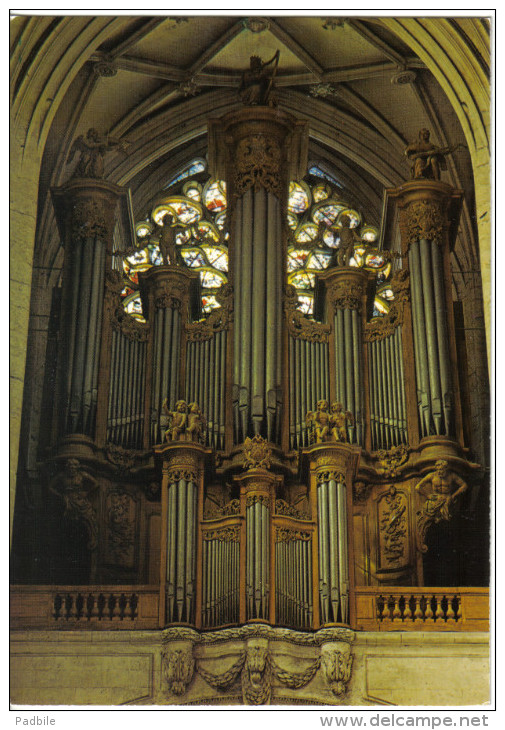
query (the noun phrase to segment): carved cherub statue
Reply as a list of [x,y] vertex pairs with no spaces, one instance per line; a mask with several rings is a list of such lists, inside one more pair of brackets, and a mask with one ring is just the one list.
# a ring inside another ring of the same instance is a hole
[[315,412],[309,411],[306,416],[306,424],[309,430],[309,441],[317,443],[321,443],[329,440],[331,421],[330,423],[329,405],[327,400],[322,399],[317,402],[317,409]]
[[260,106],[272,105],[273,101],[271,97],[271,93],[279,61],[280,52],[278,49],[273,57],[267,62],[263,62],[259,56],[251,56],[250,61],[250,68],[243,72],[239,92],[240,97],[243,103],[247,105],[262,105]]
[[187,424],[186,433],[190,435],[190,440],[200,442],[203,437],[203,430],[206,424],[206,421],[197,403],[194,402],[189,404],[189,413],[187,419]]
[[164,265],[176,265],[178,262],[177,251],[175,242],[176,236],[176,230],[174,226],[174,217],[169,213],[165,213],[161,220],[161,225],[157,225],[153,235],[158,237],[158,244]]
[[348,265],[349,261],[352,257],[355,243],[362,243],[362,239],[354,228],[351,228],[351,218],[345,214],[340,217],[341,228],[339,234],[340,241],[339,246],[335,253],[337,266],[344,266]]
[[331,435],[334,441],[346,442],[348,441],[346,424],[354,425],[354,419],[353,414],[349,411],[343,411],[343,405],[339,402],[333,402],[331,408]]
[[168,398],[163,403],[163,410],[168,417],[169,421],[169,425],[165,435],[165,441],[176,441],[181,440],[181,434],[185,432],[188,418],[186,401],[182,400],[177,401],[174,412],[168,409]]
[[441,459],[435,463],[435,471],[428,473],[416,486],[416,491],[426,496],[425,487],[430,485],[431,489],[423,509],[425,516],[429,518],[433,523],[451,519],[451,508],[457,497],[462,494],[467,490],[468,486],[460,477],[448,469],[448,461]]
[[67,160],[67,164],[71,163],[74,157],[76,152],[80,152],[80,158],[72,177],[85,178],[94,178],[99,179],[103,177],[104,171],[104,158],[107,153],[116,148],[124,152],[126,144],[124,141],[115,139],[108,136],[102,138],[96,129],[90,127],[85,138],[82,134],[77,137],[72,146]]
[[425,179],[440,180],[440,170],[446,170],[447,168],[445,157],[455,151],[462,144],[440,148],[430,142],[430,131],[424,127],[419,132],[417,141],[410,144],[406,147],[404,153],[412,163],[411,170],[411,179]]

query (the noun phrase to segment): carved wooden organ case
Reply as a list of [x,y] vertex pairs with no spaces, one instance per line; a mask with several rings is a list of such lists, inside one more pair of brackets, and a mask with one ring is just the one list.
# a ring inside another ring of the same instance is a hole
[[[49,504],[59,520],[73,520],[85,536],[86,583],[159,584],[162,624],[183,623],[206,629],[254,620],[301,629],[352,623],[352,593],[355,585],[423,585],[423,557],[430,525],[438,518],[425,509],[427,498],[414,487],[442,458],[461,479],[471,480],[473,467],[465,457],[451,301],[449,259],[462,193],[439,181],[415,180],[387,192],[383,245],[392,259],[394,301],[387,316],[371,318],[375,276],[347,265],[329,267],[317,277],[315,319],[302,315],[286,277],[287,230],[285,216],[289,180],[302,178],[306,170],[307,131],[304,124],[277,109],[258,107],[235,112],[209,123],[209,160],[216,176],[226,180],[229,205],[229,284],[219,292],[219,307],[203,320],[198,310],[198,275],[177,263],[152,267],[138,277],[146,323],[135,321],[121,307],[122,280],[116,263],[119,254],[114,236],[118,203],[125,190],[105,181],[75,180],[52,192],[65,251],[62,315],[52,456],[47,462]],[[324,419],[315,429],[307,425],[306,413],[318,411],[321,400]],[[338,403],[349,416],[335,426],[330,405]],[[68,583],[76,581],[70,572],[56,570],[52,579]],[[200,414],[191,431],[188,404],[197,404]],[[177,408],[185,415],[177,429]]]

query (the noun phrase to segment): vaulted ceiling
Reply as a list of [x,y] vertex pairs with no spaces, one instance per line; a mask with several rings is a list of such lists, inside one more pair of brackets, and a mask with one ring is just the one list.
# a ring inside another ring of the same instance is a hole
[[[250,55],[260,55],[264,61],[280,50],[276,87],[279,106],[309,123],[310,160],[325,160],[339,179],[350,202],[362,208],[369,223],[380,224],[384,188],[396,186],[410,176],[403,150],[423,126],[431,129],[433,142],[440,145],[461,145],[450,160],[446,181],[465,190],[467,202],[462,219],[460,239],[455,251],[455,266],[471,268],[476,255],[472,164],[463,129],[454,108],[423,60],[381,18],[337,17],[178,17],[126,17],[112,19],[75,75],[57,109],[45,145],[39,193],[38,264],[52,268],[62,257],[54,223],[49,188],[64,183],[72,171],[66,161],[72,141],[92,127],[128,142],[127,153],[112,155],[107,159],[106,178],[131,188],[135,217],[143,216],[150,199],[186,160],[206,153],[206,127],[209,116],[218,117],[241,104],[237,92],[242,70],[248,67]],[[33,19],[19,18],[16,30],[18,39],[25,38]],[[35,19],[47,27],[47,40],[54,34],[56,18]],[[465,34],[465,19],[458,20],[457,32]],[[83,34],[93,19],[81,17]],[[482,36],[486,34],[485,20],[482,24]]]

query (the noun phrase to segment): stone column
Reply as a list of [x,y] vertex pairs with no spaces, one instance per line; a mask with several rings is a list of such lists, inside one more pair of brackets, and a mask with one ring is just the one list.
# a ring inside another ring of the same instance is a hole
[[157,266],[139,274],[139,283],[145,318],[150,321],[150,334],[148,342],[145,410],[144,447],[162,442],[166,425],[163,407],[165,400],[169,410],[174,411],[176,402],[183,396],[185,353],[185,344],[184,329],[189,320],[190,287],[197,285],[199,275],[184,268],[175,266]]
[[[342,404],[343,410],[352,412],[353,418],[348,427],[349,442],[363,445],[365,428],[365,389],[364,385],[365,369],[362,334],[367,314],[368,290],[374,275],[361,269],[349,267],[337,267],[320,274],[319,278],[325,282],[326,292],[327,320],[332,323],[333,334],[330,340],[330,387],[331,399]],[[315,408],[315,402],[310,408]]]
[[63,187],[52,190],[53,202],[61,237],[65,250],[63,273],[62,314],[60,337],[58,376],[58,420],[57,433],[60,438],[74,434],[82,434],[90,438],[94,437],[98,397],[100,356],[102,337],[102,319],[106,271],[111,268],[112,243],[117,203],[124,189],[103,180],[75,178]]
[[156,447],[155,453],[162,461],[161,550],[160,596],[160,625],[175,623],[195,623],[197,600],[197,566],[201,561],[201,541],[197,540],[199,517],[202,511],[203,482],[205,461],[211,451],[197,443],[179,441]]
[[[285,357],[282,324],[283,317],[282,294],[285,281],[285,262],[284,219],[290,175],[297,166],[295,159],[302,145],[293,143],[300,123],[280,110],[266,107],[254,107],[231,113],[219,120],[220,129],[224,143],[226,162],[223,166],[225,173],[231,210],[230,277],[234,287],[233,392],[233,439],[236,444],[253,435],[260,435],[272,442],[281,443],[282,410],[284,406],[282,385]],[[216,157],[215,150],[209,149],[211,157]]]
[[463,193],[440,181],[426,180],[413,180],[392,191],[388,191],[388,195],[396,200],[400,215],[402,255],[407,261],[410,275],[412,326],[414,357],[405,351],[405,358],[415,369],[419,426],[420,437],[439,436],[454,438],[461,443],[463,439],[456,354],[450,271],[450,249],[455,237]]
[[352,500],[351,494],[352,486],[359,460],[360,450],[348,444],[327,441],[304,450],[304,455],[308,460],[310,473],[312,508],[313,514],[317,514],[318,534],[318,559],[314,569],[314,575],[319,577],[315,582],[319,598],[315,606],[315,625],[318,617],[320,625],[350,622],[349,603],[349,595],[351,584],[349,546],[352,542],[348,526]]

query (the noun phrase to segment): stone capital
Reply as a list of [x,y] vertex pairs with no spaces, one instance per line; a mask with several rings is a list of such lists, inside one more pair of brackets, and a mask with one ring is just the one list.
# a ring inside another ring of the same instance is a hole
[[148,270],[139,274],[139,286],[145,317],[148,318],[156,309],[167,308],[177,309],[186,314],[188,313],[190,290],[198,281],[198,274],[185,268],[174,266],[154,266]]

